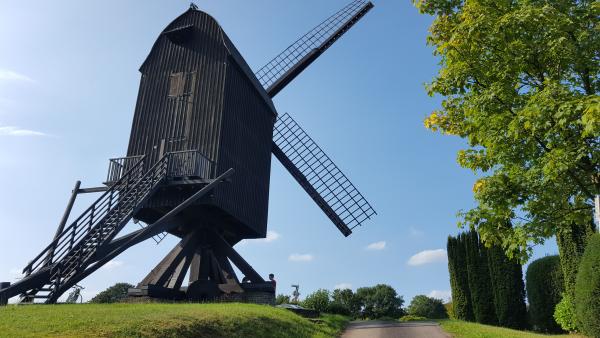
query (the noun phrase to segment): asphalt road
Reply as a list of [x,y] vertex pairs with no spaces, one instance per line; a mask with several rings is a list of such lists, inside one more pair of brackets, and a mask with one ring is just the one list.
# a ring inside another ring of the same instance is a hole
[[401,323],[393,322],[371,321],[362,321],[360,322],[352,322],[343,334],[341,338],[449,338],[450,336],[442,331],[438,324],[426,322],[417,322]]

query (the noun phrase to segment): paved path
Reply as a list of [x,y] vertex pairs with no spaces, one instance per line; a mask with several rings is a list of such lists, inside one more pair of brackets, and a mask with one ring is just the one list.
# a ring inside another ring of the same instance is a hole
[[352,322],[343,334],[341,338],[449,338],[450,336],[442,331],[438,324],[429,322],[417,322],[401,323],[393,322],[371,321],[360,321],[358,322]]

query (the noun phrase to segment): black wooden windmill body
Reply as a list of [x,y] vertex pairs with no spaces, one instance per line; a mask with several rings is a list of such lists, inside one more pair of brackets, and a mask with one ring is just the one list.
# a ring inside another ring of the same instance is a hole
[[[165,233],[180,237],[181,241],[130,294],[175,299],[201,299],[254,292],[273,293],[273,289],[232,247],[243,239],[266,237],[271,160],[271,153],[277,158],[345,236],[376,213],[372,207],[323,151],[288,114],[278,115],[271,99],[314,61],[372,8],[374,4],[365,0],[355,0],[309,32],[254,74],[215,19],[194,6],[170,23],[160,35],[140,69],[142,75],[126,158],[111,159],[106,185],[102,188],[80,189],[78,183],[53,241],[24,268],[25,277],[12,285],[0,284],[0,305],[18,294],[26,303],[38,299],[52,304],[66,291],[131,246]],[[69,225],[65,225],[76,194],[88,192],[103,192],[99,199]],[[129,234],[119,234],[131,219],[147,225]],[[248,282],[240,283],[232,266],[236,265]],[[180,287],[189,271],[189,287]]]

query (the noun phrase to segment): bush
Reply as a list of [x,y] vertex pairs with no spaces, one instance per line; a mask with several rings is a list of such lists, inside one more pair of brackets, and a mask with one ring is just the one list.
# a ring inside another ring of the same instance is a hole
[[118,283],[114,285],[96,295],[96,296],[89,301],[92,303],[115,303],[120,301],[128,297],[128,288],[134,288],[134,286],[130,284],[126,283]]
[[575,313],[580,328],[583,333],[589,336],[596,337],[600,337],[600,234],[594,234],[590,239],[583,255],[577,276],[575,291]]
[[408,314],[413,316],[429,318],[430,319],[439,319],[448,318],[448,316],[442,300],[428,297],[423,295],[416,295],[412,300],[407,310]]
[[329,295],[329,291],[324,289],[320,289],[307,296],[305,300],[301,302],[301,306],[321,312],[325,312],[328,310],[330,302]]
[[429,318],[419,316],[411,315],[410,314],[408,315],[402,316],[399,320],[402,322],[421,321],[425,321]]
[[529,303],[529,311],[532,323],[535,330],[543,332],[562,332],[561,327],[554,318],[554,310],[560,301],[564,292],[564,284],[563,273],[558,255],[541,258],[532,262],[527,269],[526,280],[526,286]]
[[574,332],[578,331],[577,324],[575,316],[574,307],[573,301],[567,293],[564,293],[562,299],[556,306],[553,317],[560,327],[564,330],[570,332]]
[[285,304],[289,304],[290,302],[290,297],[291,296],[287,295],[280,294],[276,296],[276,298],[275,303],[278,305]]
[[395,290],[391,286],[383,284],[379,284],[373,287],[365,287],[357,289],[356,294],[361,303],[363,310],[363,317],[374,319],[378,319],[384,317],[389,317],[398,318],[404,314],[402,308],[404,301],[402,296],[398,296]]

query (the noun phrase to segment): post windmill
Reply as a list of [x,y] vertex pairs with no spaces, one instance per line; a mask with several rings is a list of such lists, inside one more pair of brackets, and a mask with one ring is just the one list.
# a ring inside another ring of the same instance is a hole
[[[140,69],[142,75],[126,158],[110,159],[107,180],[101,188],[80,189],[78,182],[55,237],[23,270],[25,277],[14,284],[0,283],[0,304],[5,304],[10,297],[20,296],[21,301],[55,303],[62,294],[130,247],[167,232],[182,239],[129,294],[161,298],[198,300],[220,297],[259,302],[272,302],[274,289],[232,247],[242,239],[266,237],[271,160],[271,153],[277,158],[345,237],[375,214],[374,209],[324,152],[288,114],[278,115],[271,99],[338,40],[374,6],[370,1],[355,0],[310,31],[254,74],[215,19],[193,6],[169,24],[159,36]],[[101,196],[70,224],[66,222],[77,193],[101,192]],[[139,230],[125,234],[120,233],[131,219],[145,225]],[[233,265],[243,274],[248,283],[239,283]],[[181,287],[189,271],[188,288]]]

